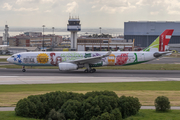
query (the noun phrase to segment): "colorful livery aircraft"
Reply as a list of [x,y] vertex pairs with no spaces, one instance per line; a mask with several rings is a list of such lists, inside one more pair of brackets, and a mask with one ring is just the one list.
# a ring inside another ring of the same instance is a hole
[[172,53],[167,51],[166,52],[167,46],[174,30],[172,29],[167,29],[148,47],[142,51],[117,51],[113,52],[109,51],[110,52],[90,51],[81,51],[73,52],[75,51],[65,52],[24,52],[12,55],[11,57],[7,59],[7,61],[14,64],[23,66],[23,67],[22,71],[25,72],[25,66],[58,66],[60,71],[76,70],[80,68],[86,67],[87,69],[83,72],[89,72],[93,73],[97,70],[93,68],[95,67],[106,66],[117,66],[130,65],[142,63],[152,60],[167,54]]

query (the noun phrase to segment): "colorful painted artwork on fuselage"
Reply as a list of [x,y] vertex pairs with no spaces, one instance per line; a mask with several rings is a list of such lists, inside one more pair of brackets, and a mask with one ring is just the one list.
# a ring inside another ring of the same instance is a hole
[[78,59],[83,59],[83,54],[79,53],[60,53],[59,56],[62,57],[62,62],[69,61],[77,60]]
[[22,64],[23,60],[22,62],[22,55],[21,54],[17,54],[17,56],[14,56],[14,60],[13,58],[14,63],[18,64]]
[[108,65],[110,66],[114,66],[115,64],[115,56],[116,55],[112,54],[108,56]]
[[61,62],[62,62],[62,57],[58,56],[56,56],[56,53],[50,53],[50,61],[51,65],[56,66]]
[[42,53],[38,54],[37,58],[37,62],[41,64],[43,64],[47,63],[49,58],[47,54],[45,53]]
[[[31,66],[36,65],[45,65],[49,66],[49,65],[53,66],[57,66],[58,64],[62,62],[66,62],[75,60],[82,59],[90,57],[94,57],[104,55],[107,53],[105,52],[98,52],[100,53],[92,52],[82,52],[78,53],[76,52],[72,53],[68,52],[44,52],[46,53],[41,53],[19,54],[15,55],[14,59],[13,59],[15,64]],[[118,52],[112,52],[112,54],[107,57],[100,59],[102,60],[98,62],[90,65],[92,67],[107,66],[123,65],[133,63],[137,63],[143,61],[144,61],[144,53],[136,53],[130,52],[132,53]]]
[[116,61],[115,65],[123,65],[127,63],[128,57],[128,53],[123,53],[120,55],[116,56]]

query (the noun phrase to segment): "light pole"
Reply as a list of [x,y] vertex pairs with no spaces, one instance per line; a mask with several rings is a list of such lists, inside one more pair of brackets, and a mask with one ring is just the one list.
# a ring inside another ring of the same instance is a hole
[[43,52],[44,50],[44,29],[45,25],[41,26],[43,27]]
[[53,43],[52,47],[54,48],[54,29],[56,28],[52,27],[53,37],[53,42],[51,43]]

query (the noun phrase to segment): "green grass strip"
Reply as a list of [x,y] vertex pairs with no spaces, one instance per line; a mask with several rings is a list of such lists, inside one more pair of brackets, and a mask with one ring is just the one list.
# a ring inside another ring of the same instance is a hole
[[[167,112],[157,112],[154,110],[140,110],[138,114],[137,112],[137,115],[129,117],[123,120],[179,120],[180,116],[180,111],[178,110],[171,110]],[[0,120],[40,120],[38,119],[27,118],[16,116],[14,111],[0,111]]]
[[6,58],[2,58],[1,57],[0,62],[7,62],[7,59]]
[[140,110],[138,114],[134,116],[132,116],[128,118],[124,119],[127,120],[179,120],[180,118],[180,111],[178,110],[171,110],[167,112],[157,112],[154,110]]
[[40,120],[38,119],[27,118],[16,116],[14,111],[0,111],[0,120]]
[[157,90],[176,91],[180,90],[180,82],[176,81],[167,81],[161,82],[157,81],[159,82],[129,82],[111,83],[77,83],[59,84],[36,84],[30,85],[32,84],[24,85],[0,85],[0,92],[19,92],[36,91],[96,91],[107,90],[114,91],[135,90]]

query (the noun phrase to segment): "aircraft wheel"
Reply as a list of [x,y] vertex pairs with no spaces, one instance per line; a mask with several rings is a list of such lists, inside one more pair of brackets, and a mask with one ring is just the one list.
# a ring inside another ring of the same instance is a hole
[[26,72],[26,69],[22,69],[22,72]]
[[85,69],[84,72],[87,73],[88,73],[88,69]]
[[93,69],[94,72],[96,72],[96,69]]
[[94,73],[95,71],[95,69],[91,69],[90,72],[90,73]]

